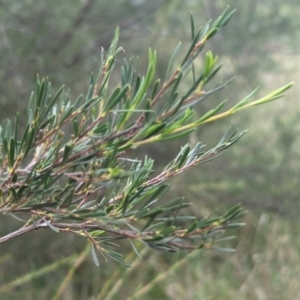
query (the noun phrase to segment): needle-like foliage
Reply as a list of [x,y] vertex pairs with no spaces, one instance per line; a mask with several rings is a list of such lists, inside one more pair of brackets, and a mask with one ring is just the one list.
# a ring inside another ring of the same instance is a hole
[[[35,91],[31,94],[28,106],[28,122],[24,129],[20,128],[17,116],[14,122],[4,120],[0,129],[0,214],[8,214],[24,223],[20,229],[0,238],[0,243],[36,229],[50,229],[60,234],[76,234],[86,239],[91,246],[94,263],[99,266],[99,252],[105,261],[109,257],[123,263],[122,252],[117,246],[120,239],[126,239],[137,253],[134,243],[140,242],[154,249],[174,252],[180,249],[193,250],[203,248],[211,248],[226,252],[233,252],[233,249],[218,245],[231,239],[228,235],[221,237],[226,231],[244,225],[235,221],[245,213],[238,203],[222,215],[206,217],[202,219],[177,213],[188,205],[182,198],[169,199],[166,192],[170,184],[168,180],[196,165],[207,162],[215,158],[241,138],[245,132],[227,131],[215,147],[207,150],[201,142],[194,147],[184,145],[176,156],[159,175],[153,175],[153,160],[147,157],[143,160],[133,159],[131,150],[144,145],[176,139],[190,133],[203,124],[223,118],[246,108],[271,101],[283,96],[283,92],[289,88],[291,83],[258,100],[250,101],[251,94],[229,109],[224,111],[225,100],[195,120],[194,107],[214,93],[228,85],[232,80],[217,84],[213,89],[206,89],[206,84],[214,78],[222,67],[217,65],[217,58],[209,51],[205,54],[202,70],[197,70],[194,62],[208,41],[226,25],[233,13],[227,8],[213,24],[208,23],[197,31],[191,16],[192,41],[181,62],[177,63],[181,42],[175,49],[171,57],[164,81],[155,78],[157,56],[154,50],[149,49],[148,68],[144,75],[137,73],[135,59],[125,61],[119,72],[119,83],[114,89],[110,82],[116,57],[122,49],[117,47],[118,31],[107,52],[102,51],[100,71],[97,76],[91,75],[86,96],[80,95],[76,100],[70,99],[63,87],[53,94],[49,78],[37,79]],[[191,71],[193,80],[187,75]]]

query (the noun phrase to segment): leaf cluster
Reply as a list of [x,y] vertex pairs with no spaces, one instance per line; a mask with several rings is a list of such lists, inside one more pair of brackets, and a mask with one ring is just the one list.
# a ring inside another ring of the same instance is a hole
[[[96,248],[105,261],[109,257],[123,263],[122,255],[117,250],[121,239],[127,239],[137,253],[134,243],[138,241],[154,249],[173,252],[179,249],[193,250],[203,248],[211,248],[230,253],[233,249],[217,246],[233,238],[228,236],[221,237],[227,229],[243,226],[235,221],[245,213],[238,204],[219,216],[212,216],[200,219],[178,213],[189,204],[181,198],[167,200],[165,195],[169,185],[168,180],[194,166],[214,159],[243,136],[245,132],[227,131],[216,146],[207,151],[201,142],[192,148],[188,145],[183,146],[176,157],[157,175],[153,175],[154,161],[146,157],[143,161],[130,158],[131,150],[146,144],[171,140],[188,134],[204,123],[212,122],[249,107],[277,99],[292,85],[290,84],[258,100],[249,102],[252,93],[230,109],[222,112],[225,100],[196,120],[193,107],[206,99],[212,94],[227,86],[232,80],[218,84],[213,89],[206,89],[206,84],[216,76],[222,66],[216,66],[217,58],[209,50],[204,56],[203,69],[198,73],[194,63],[208,41],[226,25],[234,13],[227,8],[213,24],[208,23],[196,30],[191,16],[192,43],[181,61],[174,69],[175,59],[181,47],[180,42],[172,54],[164,82],[155,78],[157,53],[149,48],[148,67],[144,75],[138,74],[137,59],[125,60],[120,71],[119,84],[111,90],[110,81],[117,56],[124,50],[117,47],[118,30],[107,52],[101,51],[100,71],[97,75],[91,74],[87,93],[73,100],[62,86],[53,96],[49,79],[37,77],[36,88],[30,97],[28,108],[28,121],[24,131],[20,131],[17,115],[14,122],[5,119],[0,129],[0,211],[25,223],[19,230],[0,238],[0,243],[34,229],[49,228],[59,233],[74,233],[87,239],[92,245],[92,254],[95,264],[99,265]],[[188,73],[193,75],[188,90],[182,92],[183,83],[189,80]]]

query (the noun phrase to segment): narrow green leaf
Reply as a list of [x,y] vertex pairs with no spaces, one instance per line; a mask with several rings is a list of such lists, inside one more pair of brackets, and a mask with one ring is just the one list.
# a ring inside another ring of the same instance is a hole
[[92,99],[95,86],[94,85],[94,78],[93,73],[91,73],[90,82],[89,88],[87,93],[86,100],[86,101],[90,101],[88,100]]
[[192,129],[185,130],[181,132],[175,134],[171,134],[166,136],[161,135],[163,136],[159,137],[158,141],[161,142],[171,140],[177,139],[187,135],[195,130],[194,128],[190,128]]
[[119,87],[117,87],[114,91],[111,96],[106,103],[104,109],[105,112],[107,112],[117,105],[122,99],[125,95],[129,87],[129,85],[127,85],[122,88],[122,89]]
[[47,223],[48,227],[52,230],[57,233],[59,233],[59,229],[52,225],[51,222],[50,222],[43,218],[44,222]]
[[[17,112],[14,125],[14,140],[17,141],[18,141],[18,136],[19,120],[19,112]],[[17,146],[17,142],[15,146],[16,148],[16,152],[18,152]]]
[[238,228],[242,227],[246,225],[246,223],[231,223],[233,224],[228,224],[226,225],[226,229],[229,229]]
[[24,151],[24,157],[26,157],[26,156],[33,146],[34,139],[35,135],[35,131],[31,128],[28,130],[28,134],[26,140],[26,147]]
[[228,210],[224,213],[223,218],[226,219],[229,217],[227,216],[233,215],[231,214],[238,212],[236,211],[240,212],[242,208],[241,209],[241,204],[239,203],[237,204],[236,204],[233,206]]
[[36,101],[35,105],[36,105],[35,109],[35,113],[37,113],[40,108],[43,95],[45,87],[45,79],[43,78],[38,88],[38,92],[36,94]]
[[195,34],[194,30],[195,26],[194,25],[194,21],[192,13],[190,15],[191,31],[191,37],[193,41],[194,39]]
[[19,148],[21,150],[19,150],[20,152],[23,151],[23,148],[26,143],[26,142],[28,138],[28,133],[30,126],[29,122],[26,126],[25,131],[24,129],[24,133],[21,140]]
[[164,209],[160,208],[156,208],[154,209],[149,211],[148,209],[145,209],[145,211],[142,211],[137,214],[136,213],[136,217],[139,219],[142,219],[150,217],[155,216],[164,212]]
[[189,145],[185,145],[181,150],[179,154],[177,159],[175,159],[175,164],[177,169],[180,169],[184,163],[190,151],[190,147]]
[[74,136],[75,138],[79,136],[79,127],[78,120],[79,119],[76,118],[72,119],[72,120],[74,132]]
[[160,79],[157,79],[156,82],[155,82],[153,87],[151,99],[155,99],[154,98],[157,92],[158,88],[160,84]]
[[212,25],[212,28],[218,28],[220,27],[222,22],[226,16],[230,8],[228,4],[225,9],[219,17],[218,15],[218,17]]
[[233,253],[237,250],[231,248],[227,248],[217,247],[214,246],[209,249],[220,251],[218,252],[229,253]]
[[202,81],[203,77],[204,74],[202,73],[193,84],[188,91],[183,97],[183,99],[187,99],[197,88],[200,82]]
[[[167,237],[174,233],[178,228],[175,226],[169,226],[169,227],[161,229],[160,231],[159,229],[159,234],[161,234],[165,236],[166,237]],[[173,238],[172,236],[171,238]]]
[[10,142],[8,155],[9,167],[12,168],[13,168],[14,164],[15,154],[15,139],[12,137],[11,136]]
[[206,234],[206,238],[210,238],[214,239],[218,237],[223,235],[225,232],[225,230],[215,230]]
[[291,82],[283,87],[278,89],[273,92],[270,93],[264,97],[249,104],[249,106],[251,106],[263,104],[267,103],[271,101],[273,101],[280,98],[284,96],[283,93],[291,87],[294,83],[295,82]]
[[76,111],[79,107],[83,99],[83,95],[81,95],[83,94],[79,95],[74,104],[74,109],[76,109]]
[[156,217],[156,215],[152,215],[154,216],[151,216],[141,230],[141,232],[142,232],[148,229],[149,227],[150,226],[151,226],[154,221]]
[[209,32],[206,37],[207,39],[208,40],[214,36],[219,30],[218,28],[212,28]]
[[123,260],[123,256],[121,254],[114,251],[108,250],[106,250],[106,254],[113,259],[122,264],[127,266],[127,267],[131,266],[129,265]]
[[175,58],[181,47],[182,43],[180,41],[175,48],[171,56],[167,69],[165,77],[166,78],[165,81],[167,81],[170,76],[171,69],[172,69]]
[[[205,85],[218,73],[222,66],[223,65],[219,65],[218,67],[213,70],[211,70],[211,71],[205,79],[205,84],[203,85]],[[224,86],[225,87],[227,84]]]
[[226,102],[226,100],[225,100],[219,104],[215,109],[210,110],[205,114],[198,120],[195,122],[198,124],[200,124],[216,114],[216,113],[220,111]]
[[46,117],[50,111],[53,107],[54,105],[58,100],[58,99],[64,90],[64,84],[57,92],[53,98],[52,97],[51,101],[48,101],[45,106],[42,112],[41,119],[47,118]]
[[98,267],[100,266],[100,263],[98,258],[93,244],[92,243],[91,250],[92,258],[95,265]]
[[65,110],[63,115],[62,116],[60,120],[60,125],[62,125],[71,115],[73,113],[74,107],[73,105],[68,105]]
[[26,222],[26,221],[16,216],[15,214],[9,213],[9,215],[15,219],[24,223]]
[[74,195],[75,191],[74,187],[68,187],[67,185],[66,190],[70,191],[69,192],[69,193],[59,206],[61,208],[69,207],[72,202],[73,199],[74,201]]
[[122,212],[123,216],[124,216],[127,210],[127,209],[129,202],[129,196],[127,193],[124,197],[120,206],[122,207]]
[[160,132],[164,129],[166,125],[165,123],[160,123],[162,124],[155,124],[152,126],[144,133],[143,140],[145,140],[155,135]]
[[232,106],[232,110],[234,110],[238,108],[242,107],[246,104],[247,104],[250,98],[256,93],[259,88],[258,86],[257,88],[255,88],[252,92],[239,102],[233,107]]
[[187,68],[189,64],[188,61],[189,57],[193,50],[195,46],[198,41],[200,35],[200,31],[198,31],[193,40],[188,51],[187,52],[181,64],[181,69],[183,70]]
[[149,204],[153,202],[155,200],[157,200],[157,197],[160,196],[162,197],[170,187],[170,184],[163,184],[156,187],[152,187],[150,193],[151,193],[149,198],[144,203],[140,210],[141,210],[149,206]]
[[53,207],[57,206],[57,202],[47,202],[47,203],[31,204],[25,205],[24,208],[36,209],[40,209],[48,207]]
[[226,242],[237,238],[234,236],[230,236],[228,237],[221,238],[217,240],[214,240],[214,244],[217,243],[221,243]]
[[163,208],[163,212],[161,213],[168,214],[172,212],[177,211],[178,211],[186,207],[190,206],[191,203],[182,203],[182,202],[176,205],[173,205],[169,207],[165,208]]
[[225,132],[222,137],[218,144],[217,144],[216,148],[220,146],[225,143],[226,140],[229,140],[234,136],[237,131],[236,129],[230,137],[229,139],[228,136],[229,138],[229,133],[231,129],[231,127],[229,127]]
[[41,123],[39,127],[40,130],[45,129],[48,125],[52,126],[56,123],[56,119],[57,117],[54,113],[52,116],[48,118],[45,122]]
[[73,145],[71,144],[66,144],[64,150],[62,162],[62,165],[64,165],[67,161],[69,157],[72,152],[73,148]]
[[165,236],[161,234],[157,234],[157,235],[145,238],[143,240],[147,242],[152,241],[154,241],[163,240],[161,239],[165,238]]
[[32,111],[34,106],[35,94],[34,92],[31,92],[30,96],[27,110],[28,122],[31,123],[33,119],[33,111]]
[[224,17],[220,25],[221,28],[221,26],[223,27],[227,24],[232,17],[233,15],[236,11],[236,9],[235,9],[229,13],[226,17]]
[[188,156],[188,158],[185,165],[187,166],[188,165],[191,163],[192,163],[193,160],[197,158],[197,154],[198,155],[200,150],[202,150],[200,149],[206,146],[204,145],[200,142],[198,142],[195,147],[191,150]]
[[196,229],[198,222],[198,220],[195,220],[195,222],[194,220],[186,230],[185,234],[187,234],[191,232]]
[[139,258],[142,259],[142,257],[136,248],[133,243],[130,239],[128,239],[134,251]]
[[15,188],[13,187],[11,187],[10,190],[10,192],[15,202],[17,199],[17,193]]
[[[86,101],[79,109],[81,114],[82,113],[86,113],[88,109],[95,105],[103,99],[100,97],[95,97],[93,98],[92,98],[88,101]],[[74,107],[73,105],[72,107]]]
[[91,72],[89,84],[91,86],[95,86],[95,80],[93,72]]

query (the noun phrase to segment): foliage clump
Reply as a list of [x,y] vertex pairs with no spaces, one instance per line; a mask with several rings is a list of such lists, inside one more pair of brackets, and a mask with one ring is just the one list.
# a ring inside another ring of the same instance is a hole
[[[72,233],[84,237],[92,246],[92,253],[95,264],[99,264],[97,249],[105,260],[110,257],[124,264],[120,251],[116,251],[120,239],[127,239],[138,255],[134,243],[138,241],[154,249],[173,252],[179,249],[193,250],[207,247],[230,253],[234,249],[218,246],[234,237],[223,236],[226,230],[244,225],[235,221],[245,213],[238,203],[222,215],[199,218],[183,215],[178,212],[189,205],[180,198],[169,200],[164,197],[169,185],[168,180],[194,166],[214,159],[243,136],[245,132],[227,131],[216,146],[209,150],[201,143],[183,146],[176,157],[158,175],[153,175],[153,160],[147,157],[142,161],[131,157],[132,150],[147,144],[177,139],[190,133],[203,124],[216,121],[244,109],[280,98],[291,85],[287,85],[258,100],[250,101],[255,91],[228,110],[222,111],[225,101],[205,113],[199,118],[195,118],[194,105],[200,104],[211,95],[229,84],[232,80],[207,89],[207,83],[212,80],[221,68],[217,63],[217,57],[209,51],[205,54],[202,69],[198,71],[194,63],[208,41],[228,23],[233,13],[227,8],[213,24],[209,23],[195,31],[193,17],[191,21],[192,41],[180,64],[174,70],[175,60],[181,46],[180,42],[173,52],[164,80],[155,80],[156,52],[150,49],[148,67],[144,76],[138,73],[136,59],[126,60],[120,70],[119,83],[115,88],[111,87],[110,80],[116,58],[123,49],[117,47],[118,36],[117,32],[106,54],[101,51],[101,67],[97,76],[91,75],[87,94],[73,101],[62,86],[53,96],[49,78],[37,79],[35,92],[31,94],[28,107],[28,122],[23,132],[19,129],[18,114],[13,124],[6,119],[0,128],[1,156],[0,161],[1,187],[0,212],[11,216],[25,223],[20,229],[0,238],[1,243],[33,230],[49,228],[60,234]],[[182,91],[183,82],[189,82],[189,90]]]

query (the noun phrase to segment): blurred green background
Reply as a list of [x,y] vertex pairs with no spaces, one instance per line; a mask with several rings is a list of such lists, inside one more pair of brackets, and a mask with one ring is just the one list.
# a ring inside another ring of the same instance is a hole
[[[300,73],[300,2],[296,0],[237,1],[229,0],[150,0],[66,0],[62,1],[0,0],[0,119],[13,118],[18,110],[25,124],[27,102],[37,74],[49,76],[55,89],[64,84],[70,89],[71,98],[87,91],[90,71],[97,72],[101,47],[107,50],[116,27],[120,28],[121,36],[119,44],[126,51],[118,58],[117,67],[122,63],[122,57],[140,56],[140,72],[146,69],[148,47],[157,49],[159,65],[156,76],[163,78],[172,51],[179,41],[188,47],[190,40],[190,11],[197,26],[203,25],[210,19],[215,19],[228,4],[238,10],[225,29],[210,41],[202,54],[211,49],[224,65],[218,77],[219,82],[236,75],[236,79],[230,86],[202,104],[197,113],[201,114],[223,100],[228,99],[228,107],[236,103],[258,86],[257,98],[291,81],[297,82],[285,98],[241,113],[219,122],[201,127],[187,139],[174,142],[170,145],[158,144],[142,148],[135,155],[140,157],[146,154],[155,159],[157,171],[174,157],[184,143],[201,141],[209,147],[215,145],[228,127],[248,129],[247,135],[218,159],[193,169],[176,180],[167,197],[182,195],[192,204],[191,209],[197,216],[208,215],[240,201],[249,212],[245,219],[247,225],[237,233],[236,253],[231,255],[206,251],[189,253],[166,254],[152,250],[141,250],[145,257],[140,261],[124,244],[124,254],[129,253],[127,260],[133,264],[128,270],[112,262],[102,263],[99,269],[93,265],[90,253],[85,250],[85,240],[52,232],[35,232],[0,245],[0,299],[232,299],[300,299],[299,271],[300,259],[299,183],[300,163],[300,121],[299,87],[297,83]],[[5,235],[23,224],[8,216],[1,216],[0,234]],[[199,58],[199,69],[203,61]]]

